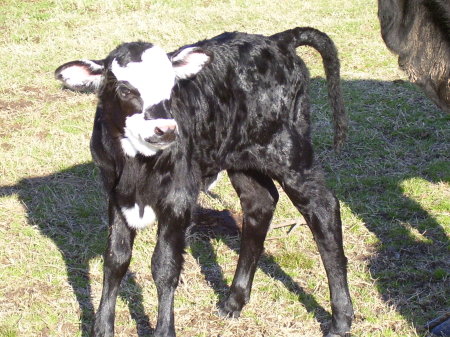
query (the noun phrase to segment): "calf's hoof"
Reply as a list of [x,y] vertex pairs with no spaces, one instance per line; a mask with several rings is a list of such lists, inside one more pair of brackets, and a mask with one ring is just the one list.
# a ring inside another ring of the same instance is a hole
[[324,336],[327,337],[351,337],[351,336],[350,332],[348,332],[341,334],[330,333],[332,332],[328,333],[328,334]]
[[110,329],[102,329],[94,327],[91,329],[91,333],[90,336],[95,337],[113,337],[114,335],[114,331]]
[[232,310],[226,309],[222,307],[219,307],[218,310],[218,314],[220,317],[227,318],[239,318],[240,316],[241,311],[239,310]]
[[244,305],[239,303],[234,299],[232,297],[228,297],[223,303],[219,305],[218,312],[218,313],[220,317],[229,318],[239,318],[243,306]]
[[176,336],[175,332],[163,332],[155,331],[153,335],[153,337],[176,337]]

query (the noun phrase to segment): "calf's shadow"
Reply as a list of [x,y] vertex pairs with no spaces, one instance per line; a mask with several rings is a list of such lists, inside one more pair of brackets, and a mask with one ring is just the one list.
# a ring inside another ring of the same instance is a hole
[[[317,116],[312,112],[314,130],[313,135],[318,160],[327,173],[328,183],[338,198],[346,204],[376,238],[375,249],[367,258],[367,263],[376,286],[383,300],[394,308],[422,335],[425,331],[425,323],[450,310],[450,243],[448,229],[444,229],[445,214],[449,215],[450,210],[440,194],[432,207],[440,208],[443,216],[439,221],[436,214],[430,214],[422,202],[420,193],[413,191],[423,189],[422,193],[430,193],[428,184],[448,184],[450,180],[450,115],[436,108],[426,96],[411,84],[400,80],[390,82],[367,80],[343,81],[343,90],[350,123],[349,139],[342,153],[335,155],[323,141],[331,138],[331,126],[326,126],[329,121],[326,116]],[[312,79],[312,97],[317,105],[321,105],[326,86],[323,79]],[[359,289],[350,289],[356,293]]]
[[[326,140],[331,138],[331,127],[327,116],[317,117],[313,107],[313,134],[318,161],[326,169],[329,183],[336,194],[379,240],[376,250],[368,259],[369,268],[377,280],[375,284],[383,299],[396,307],[397,311],[421,332],[423,323],[450,306],[448,280],[450,242],[444,228],[420,203],[405,194],[404,183],[413,179],[422,179],[435,183],[450,181],[450,134],[442,129],[442,119],[448,122],[449,116],[429,107],[427,99],[408,84],[363,80],[343,82],[351,128],[349,144],[340,155],[333,154]],[[29,221],[56,244],[65,262],[68,280],[79,304],[82,336],[88,336],[94,313],[89,276],[89,261],[104,253],[107,238],[106,207],[96,169],[91,162],[74,166],[47,176],[22,179],[16,186],[0,186],[0,197],[16,194],[26,207]],[[281,281],[287,289],[298,296],[300,302],[322,323],[329,320],[330,315],[316,300],[289,277],[270,255],[264,255],[259,266],[267,275]],[[143,307],[142,289],[129,272],[122,285],[120,295],[128,305],[140,337],[153,335],[153,329]],[[201,245],[191,247],[194,257],[200,261],[202,271],[221,301],[228,289],[208,236]],[[313,79],[311,94],[316,106],[325,105],[326,90],[322,79]],[[233,250],[238,251],[235,234],[221,236],[223,241]],[[236,220],[230,215],[215,211],[217,216],[224,217],[236,225]],[[209,251],[210,261],[204,263],[201,259],[204,250]],[[418,231],[423,239],[411,234],[413,229]],[[424,106],[424,112],[417,112],[417,104]],[[428,143],[429,151],[422,150]]]
[[[54,242],[64,259],[68,281],[76,297],[80,310],[80,330],[83,337],[89,336],[94,314],[89,274],[89,260],[102,255],[105,249],[108,231],[107,226],[105,197],[102,193],[96,169],[92,163],[87,163],[74,166],[47,176],[28,178],[24,178],[17,184],[13,186],[0,186],[0,197],[16,194],[26,207],[29,224],[37,227],[43,235],[49,238]],[[142,289],[136,281],[132,272],[128,272],[123,282],[119,296],[128,304],[131,317],[135,321],[138,337],[151,336],[153,331],[148,318],[145,314],[143,303]]]
[[[15,186],[0,186],[0,196],[18,195],[19,199],[26,206],[28,222],[38,228],[43,235],[49,238],[55,243],[64,259],[68,281],[76,297],[80,310],[80,330],[83,337],[89,336],[94,314],[89,274],[89,261],[103,254],[108,236],[106,203],[96,168],[92,163],[84,163],[46,176],[21,179]],[[123,280],[119,295],[128,305],[130,313],[136,324],[138,337],[152,336],[154,331],[143,305],[142,287],[136,282],[133,272],[129,271]],[[320,305],[284,272],[271,256],[266,254],[262,258],[263,262],[259,266],[266,274],[282,282],[288,290],[297,295],[308,311],[313,312],[318,321],[323,322],[329,320],[330,316]],[[221,217],[223,229],[221,238],[232,249],[237,252],[237,232],[229,231],[230,227],[236,229],[238,225],[228,211],[206,210],[209,215],[205,220]],[[220,271],[220,267],[216,261],[217,257],[213,256],[213,267],[200,263],[202,272],[211,280],[211,284],[220,302],[229,289]],[[202,249],[209,251],[209,255],[215,254],[209,240],[218,233],[200,229],[206,227],[193,224],[188,233],[199,230],[203,232]],[[192,252],[197,260],[200,255],[199,246],[193,245]],[[213,277],[213,272],[219,272],[219,277]]]

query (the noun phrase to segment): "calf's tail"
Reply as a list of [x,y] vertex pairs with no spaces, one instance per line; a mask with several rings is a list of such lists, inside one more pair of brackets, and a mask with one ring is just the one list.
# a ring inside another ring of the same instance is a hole
[[333,111],[334,131],[334,147],[338,152],[343,145],[347,136],[348,122],[344,106],[341,89],[340,78],[340,65],[337,50],[332,40],[324,33],[316,29],[308,27],[298,27],[293,29],[272,35],[270,38],[282,44],[295,48],[305,45],[311,46],[319,52],[322,58],[327,81],[328,93],[329,100]]

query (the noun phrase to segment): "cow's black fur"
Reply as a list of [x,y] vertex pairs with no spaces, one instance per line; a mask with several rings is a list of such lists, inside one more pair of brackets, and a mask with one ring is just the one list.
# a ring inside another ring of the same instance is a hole
[[381,26],[381,33],[384,41],[390,50],[397,54],[400,68],[407,73],[411,81],[415,83],[444,111],[450,112],[450,0],[378,0],[378,14]]
[[[323,57],[335,119],[336,133],[335,144],[340,145],[345,135],[346,120],[340,93],[339,63],[334,45],[326,35],[312,28],[297,28],[268,37],[238,33],[225,33],[214,38],[191,45],[211,57],[211,61],[194,77],[177,81],[170,99],[159,104],[159,116],[173,116],[178,124],[178,137],[171,146],[151,156],[138,155],[131,157],[125,155],[119,143],[129,102],[123,99],[110,69],[113,58],[124,64],[133,59],[139,60],[139,53],[152,45],[141,42],[121,45],[103,61],[105,69],[99,90],[99,101],[95,119],[91,148],[94,159],[100,169],[109,198],[109,221],[110,233],[105,257],[103,294],[93,329],[94,336],[112,336],[114,329],[114,306],[120,282],[128,267],[136,231],[128,225],[121,211],[122,207],[135,204],[152,206],[158,218],[158,239],[152,258],[151,271],[158,290],[158,317],[155,336],[175,336],[173,300],[183,261],[186,228],[190,225],[192,212],[203,180],[226,169],[240,199],[244,215],[240,254],[236,272],[228,297],[221,305],[220,314],[237,318],[249,298],[253,278],[278,198],[278,192],[272,180],[278,181],[306,220],[315,238],[327,273],[331,295],[332,321],[329,336],[342,336],[349,332],[353,314],[346,276],[346,261],[343,248],[339,202],[325,186],[320,169],[314,165],[310,136],[310,110],[308,93],[309,77],[305,63],[295,54],[295,48],[301,45],[310,45],[317,49]],[[58,79],[67,66],[63,65],[55,72]],[[167,55],[171,59],[181,52],[184,48]]]

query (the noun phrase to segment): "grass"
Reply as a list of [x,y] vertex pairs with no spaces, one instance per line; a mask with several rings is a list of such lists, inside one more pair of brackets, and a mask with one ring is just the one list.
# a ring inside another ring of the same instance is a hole
[[[349,281],[356,314],[352,331],[355,336],[425,336],[424,323],[448,310],[450,295],[450,148],[449,115],[440,111],[398,71],[395,57],[388,52],[381,39],[376,14],[376,1],[319,0],[295,1],[237,0],[149,1],[38,0],[32,1],[3,0],[0,7],[0,152],[0,336],[86,336],[99,300],[102,278],[102,256],[107,236],[105,202],[97,172],[91,161],[88,148],[96,97],[61,90],[53,78],[53,70],[62,63],[79,58],[102,58],[119,42],[140,39],[149,40],[169,50],[222,32],[235,30],[269,34],[299,25],[310,25],[325,31],[334,39],[341,55],[343,90],[351,125],[349,142],[341,154],[336,155],[330,148],[332,134],[321,61],[316,52],[304,47],[297,50],[311,69],[315,146],[317,159],[325,169],[329,185],[341,201],[346,253],[349,260]],[[275,228],[277,224],[296,219],[299,215],[282,193],[274,221],[255,279],[251,300],[238,320],[220,319],[215,314],[217,302],[224,297],[233,277],[240,238],[228,232],[210,235],[200,232],[192,233],[175,305],[177,336],[266,336],[319,336],[330,315],[327,281],[314,243],[307,226],[296,226],[288,235],[286,227]],[[117,306],[116,336],[151,336],[156,317],[156,290],[150,274],[150,258],[155,241],[155,229],[141,231],[137,239],[130,271],[123,283]],[[240,214],[239,202],[227,178],[223,177],[214,191],[217,197],[202,195],[198,203],[205,209],[214,209],[212,221],[234,225]]]

